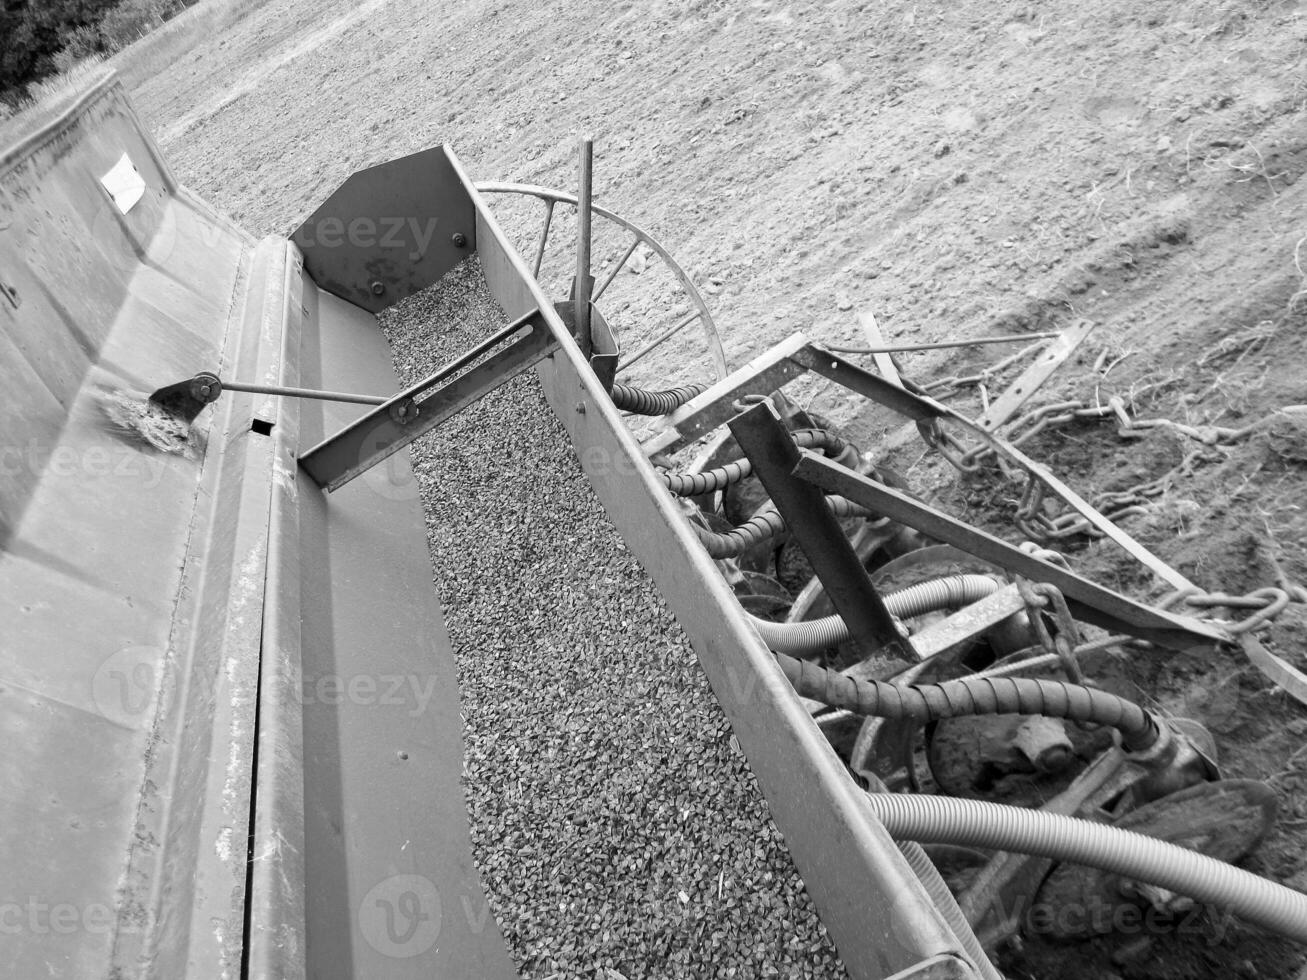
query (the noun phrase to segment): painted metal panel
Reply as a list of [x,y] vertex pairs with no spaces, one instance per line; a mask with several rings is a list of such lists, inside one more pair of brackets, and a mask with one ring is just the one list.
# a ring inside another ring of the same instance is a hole
[[476,249],[475,222],[471,204],[454,177],[444,148],[438,146],[352,174],[291,236],[303,254],[306,268],[318,286],[366,310],[377,312],[432,284]]

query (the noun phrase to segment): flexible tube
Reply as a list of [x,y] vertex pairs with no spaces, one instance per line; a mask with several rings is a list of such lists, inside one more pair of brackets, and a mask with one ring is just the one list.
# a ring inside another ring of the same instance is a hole
[[894,719],[908,719],[921,723],[958,716],[998,714],[1041,715],[1113,727],[1121,733],[1122,746],[1128,753],[1142,753],[1158,744],[1163,733],[1156,719],[1139,705],[1107,692],[1076,684],[1028,678],[963,678],[934,684],[901,685],[875,680],[862,680],[778,653],[777,661],[799,695],[859,714]]
[[617,409],[641,415],[657,416],[669,414],[707,389],[708,385],[694,384],[661,391],[653,391],[622,384],[614,384],[610,395]]
[[968,799],[922,795],[875,793],[867,795],[874,811],[893,837],[925,843],[947,843],[1054,858],[1117,873],[1229,910],[1252,923],[1299,941],[1307,941],[1307,895],[1194,851],[1134,832],[1059,814]]
[[[715,492],[746,478],[752,473],[752,462],[745,458],[733,461],[715,469],[696,473],[673,473],[663,474],[663,480],[670,492],[678,496],[689,497]],[[790,434],[800,448],[820,448],[828,458],[837,458],[846,451],[848,444],[835,434],[823,429],[799,429]]]
[[[741,525],[724,532],[715,532],[692,523],[696,535],[711,557],[718,559],[734,557],[762,543],[788,532],[788,526],[783,517],[772,508],[757,514]],[[832,513],[840,517],[871,517],[871,511],[843,497],[831,496],[825,499]]]
[[[884,598],[891,615],[904,619],[941,609],[966,605],[983,599],[998,589],[999,585],[994,579],[981,575],[968,574],[937,579],[918,584],[890,594]],[[790,623],[779,623],[753,618],[753,624],[770,648],[781,653],[802,655],[820,652],[849,638],[849,631],[839,614],[820,619]]]

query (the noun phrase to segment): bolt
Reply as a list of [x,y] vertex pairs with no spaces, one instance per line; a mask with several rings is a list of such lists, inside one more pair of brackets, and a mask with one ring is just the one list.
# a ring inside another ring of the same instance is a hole
[[380,280],[373,280],[370,285],[371,291],[375,296],[381,296],[385,291],[385,284]]
[[462,232],[453,233],[452,240],[455,247],[462,248],[466,246],[467,242],[466,236]]

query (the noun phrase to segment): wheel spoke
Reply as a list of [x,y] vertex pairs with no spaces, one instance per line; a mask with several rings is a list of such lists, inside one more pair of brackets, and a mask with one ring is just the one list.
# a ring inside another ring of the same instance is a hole
[[699,318],[701,314],[699,310],[693,310],[683,319],[650,343],[638,351],[618,366],[620,371],[628,368],[670,339],[694,321]]
[[611,271],[593,295],[592,301],[597,302],[616,277],[619,272],[632,255],[641,242],[640,238],[636,237],[623,255],[616,263]]
[[538,279],[540,270],[546,247],[555,205],[555,200],[546,199],[546,213],[539,239],[532,272],[533,277]]

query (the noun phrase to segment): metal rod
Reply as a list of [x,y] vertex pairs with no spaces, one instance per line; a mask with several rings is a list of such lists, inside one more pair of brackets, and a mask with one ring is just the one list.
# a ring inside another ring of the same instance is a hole
[[575,309],[576,328],[585,350],[590,336],[590,304],[594,282],[590,276],[591,258],[592,214],[591,208],[592,186],[593,142],[590,137],[582,137],[579,142],[579,178],[577,228],[577,255]]
[[538,279],[540,270],[546,247],[555,205],[554,201],[546,198],[546,213],[544,223],[540,235],[532,271],[532,277]]
[[826,349],[842,353],[861,354],[884,354],[954,348],[1052,338],[1060,336],[1059,332],[1036,332],[1022,334],[970,339],[966,340],[867,347],[856,347],[822,343]]
[[676,334],[700,317],[701,313],[697,309],[692,311],[682,320],[649,344],[632,355],[620,365],[620,369],[626,369],[660,346]]
[[225,390],[303,398],[372,405],[381,405],[388,401],[389,397],[375,396],[291,387],[249,384],[238,382],[222,380],[221,385]]
[[763,485],[816,573],[864,659],[884,653],[909,663],[918,660],[910,640],[899,635],[898,628],[881,595],[873,586],[837,519],[826,505],[824,493],[812,484],[793,475],[793,470],[803,457],[770,401],[765,401],[730,420],[729,427]]
[[621,258],[617,261],[612,270],[595,292],[593,300],[598,301],[609,286],[614,280],[621,269],[631,256],[640,243],[640,239],[636,237]]

